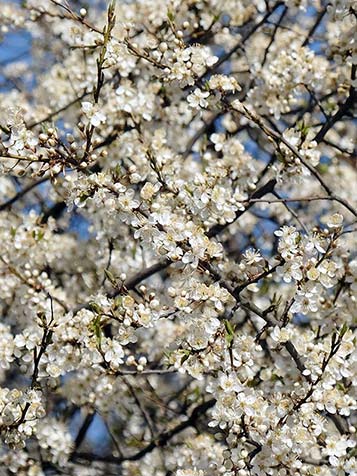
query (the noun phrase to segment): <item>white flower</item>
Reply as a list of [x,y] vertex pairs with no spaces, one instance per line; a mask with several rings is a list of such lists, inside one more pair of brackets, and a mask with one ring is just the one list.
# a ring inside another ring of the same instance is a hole
[[223,145],[224,145],[226,141],[226,137],[225,134],[221,133],[214,133],[210,136],[210,140],[215,144],[215,150],[219,152],[220,151],[223,149]]
[[205,472],[203,470],[191,469],[188,469],[184,470],[179,470],[174,474],[177,476],[206,476]]
[[286,342],[292,338],[293,332],[292,330],[285,327],[286,328],[281,328],[277,326],[275,326],[270,334],[271,339],[275,342],[278,343],[282,343]]
[[237,81],[234,77],[231,77],[223,75],[213,75],[209,80],[209,86],[211,90],[218,89],[224,91],[239,91],[242,89],[241,88]]
[[118,204],[123,211],[129,212],[139,207],[139,201],[134,198],[135,196],[135,192],[133,189],[129,189],[124,193],[120,194],[118,198]]
[[62,372],[61,368],[57,365],[55,363],[51,363],[46,366],[46,371],[51,377],[56,378],[60,376]]
[[262,261],[264,261],[263,257],[261,255],[259,250],[256,250],[251,248],[251,249],[246,250],[243,254],[244,260],[247,265],[254,265],[262,263]]
[[124,351],[120,343],[115,340],[111,339],[106,339],[103,343],[102,347],[103,349],[105,361],[110,364],[113,369],[118,369],[120,365],[125,361],[123,359],[124,355]]
[[284,259],[289,260],[295,259],[296,255],[298,252],[298,241],[300,237],[299,233],[297,232],[295,227],[289,226],[283,226],[282,228],[274,232],[275,235],[280,237],[278,249],[280,253]]
[[15,345],[13,336],[10,331],[10,328],[0,323],[0,369],[10,369],[10,364],[14,359],[14,355]]
[[72,450],[72,439],[68,430],[64,424],[52,418],[47,418],[38,425],[37,433],[37,437],[40,447],[44,450],[49,461],[62,466],[66,464]]
[[328,227],[333,228],[341,228],[341,227],[343,223],[343,217],[342,215],[338,213],[334,213],[333,215],[330,215],[323,217],[324,222],[326,223]]
[[202,91],[198,88],[196,88],[193,93],[190,94],[187,98],[190,107],[194,109],[202,108],[206,108],[208,106],[208,102],[206,98],[208,98],[210,94],[208,91]]
[[101,123],[105,123],[106,121],[106,116],[100,111],[99,110],[99,106],[90,102],[86,101],[85,101],[81,103],[83,112],[87,117],[90,121],[90,124],[94,127],[98,127]]
[[307,275],[308,279],[315,281],[319,279],[320,274],[319,270],[315,267],[311,267],[307,272]]
[[311,312],[316,312],[318,311],[321,285],[315,284],[315,281],[309,281],[302,285],[300,289],[298,289],[295,300],[290,309],[291,313],[299,313],[308,314]]
[[160,188],[160,184],[159,183],[153,184],[149,182],[146,182],[142,188],[140,192],[140,195],[143,199],[148,201],[152,199],[153,196],[157,193]]
[[356,446],[356,442],[350,439],[343,435],[338,438],[338,439],[334,436],[328,436],[326,439],[326,445],[323,450],[323,454],[327,455],[332,466],[338,466],[339,462],[339,458],[343,457],[346,453],[348,448],[353,448]]

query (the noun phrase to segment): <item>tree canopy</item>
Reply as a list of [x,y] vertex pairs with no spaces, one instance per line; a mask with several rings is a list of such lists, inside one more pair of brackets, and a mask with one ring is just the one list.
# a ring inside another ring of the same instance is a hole
[[[352,476],[357,474],[356,447],[357,320],[356,189],[357,6],[354,0],[159,0],[105,1],[27,0],[25,2],[0,1],[0,449],[0,475],[247,476]],[[7,42],[14,34],[26,39],[27,50],[6,54]]]

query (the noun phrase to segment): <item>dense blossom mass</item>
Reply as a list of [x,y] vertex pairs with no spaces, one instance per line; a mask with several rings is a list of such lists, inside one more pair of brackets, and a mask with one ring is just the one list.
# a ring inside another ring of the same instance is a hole
[[[130,0],[81,2],[77,0],[0,1],[0,51],[5,52],[0,71],[0,475],[247,476],[356,476],[357,292],[356,234],[357,230],[356,170],[357,6],[354,0]],[[5,47],[11,35],[25,35],[29,50],[9,57]]]

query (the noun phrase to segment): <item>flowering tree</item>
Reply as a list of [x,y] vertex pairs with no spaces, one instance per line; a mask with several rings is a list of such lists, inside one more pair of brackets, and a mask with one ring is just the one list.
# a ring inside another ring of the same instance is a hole
[[357,260],[354,254],[357,211],[355,189],[357,176],[354,164],[356,125],[353,115],[357,94],[356,3],[352,0],[152,0],[93,2],[86,10],[79,0],[27,0],[22,6],[8,0],[0,4],[2,40],[18,29],[31,37],[31,62],[18,59],[2,65],[0,136],[0,396],[0,475],[94,475],[219,476],[356,475],[356,320]]

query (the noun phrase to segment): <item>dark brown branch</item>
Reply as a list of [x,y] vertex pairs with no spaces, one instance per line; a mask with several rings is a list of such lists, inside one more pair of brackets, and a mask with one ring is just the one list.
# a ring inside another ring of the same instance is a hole
[[[349,92],[349,95],[345,102],[340,106],[338,110],[323,126],[317,134],[314,139],[316,141],[319,143],[323,140],[325,136],[328,132],[334,125],[337,122],[345,116],[353,107],[356,101],[357,97],[357,91],[351,84]],[[352,65],[351,76],[351,80],[356,80],[356,75],[357,65]]]
[[91,412],[86,415],[86,416],[78,432],[74,442],[74,447],[73,454],[78,449],[84,440],[87,432],[89,428],[93,421],[95,414],[95,412]]
[[15,195],[4,203],[0,204],[0,212],[8,208],[25,195],[39,185],[49,180],[49,176],[45,176],[40,179],[36,181],[33,182],[26,187],[25,187]]
[[274,43],[278,28],[279,28],[284,18],[288,11],[288,7],[286,6],[285,5],[278,20],[274,27],[268,46],[265,48],[264,55],[262,63],[262,67],[265,65],[269,51],[273,43]]
[[254,203],[250,203],[250,200],[259,199],[265,195],[273,192],[275,187],[277,183],[276,179],[271,179],[263,186],[254,192],[247,200],[247,204],[245,209],[237,212],[235,218],[232,222],[221,225],[215,225],[208,231],[207,236],[209,237],[213,237],[220,233],[244,214]]
[[327,10],[327,6],[325,6],[318,14],[314,23],[307,35],[303,43],[302,44],[303,47],[307,45],[310,41],[316,30],[319,26]]
[[147,454],[154,450],[154,449],[163,447],[175,436],[191,426],[195,426],[197,420],[216,404],[216,399],[211,399],[195,407],[188,419],[180,423],[170,430],[165,431],[158,435],[159,436],[142,449],[132,455],[120,457],[106,456],[102,456],[86,453],[76,453],[71,457],[75,461],[81,460],[88,461],[101,461],[109,463],[120,464],[125,461],[135,461],[139,460]]
[[205,73],[199,78],[200,82],[207,74],[215,72],[219,67],[231,58],[231,56],[235,54],[246,42],[261,26],[265,24],[268,19],[280,6],[284,5],[284,1],[278,1],[272,8],[272,9],[267,11],[263,18],[258,22],[253,25],[253,26],[228,52],[221,56],[221,57],[212,67],[207,69]]
[[[351,212],[355,216],[357,217],[357,212],[347,201],[335,194],[329,186],[325,182],[318,171],[301,155],[297,148],[290,144],[288,140],[281,134],[267,126],[259,116],[255,112],[248,110],[241,102],[239,111],[231,106],[230,106],[233,111],[239,112],[259,126],[259,127],[263,133],[275,141],[278,145],[282,143],[292,152],[311,173],[318,181],[322,187],[332,199],[338,202]],[[315,139],[317,142],[322,141],[323,137],[319,140]]]

